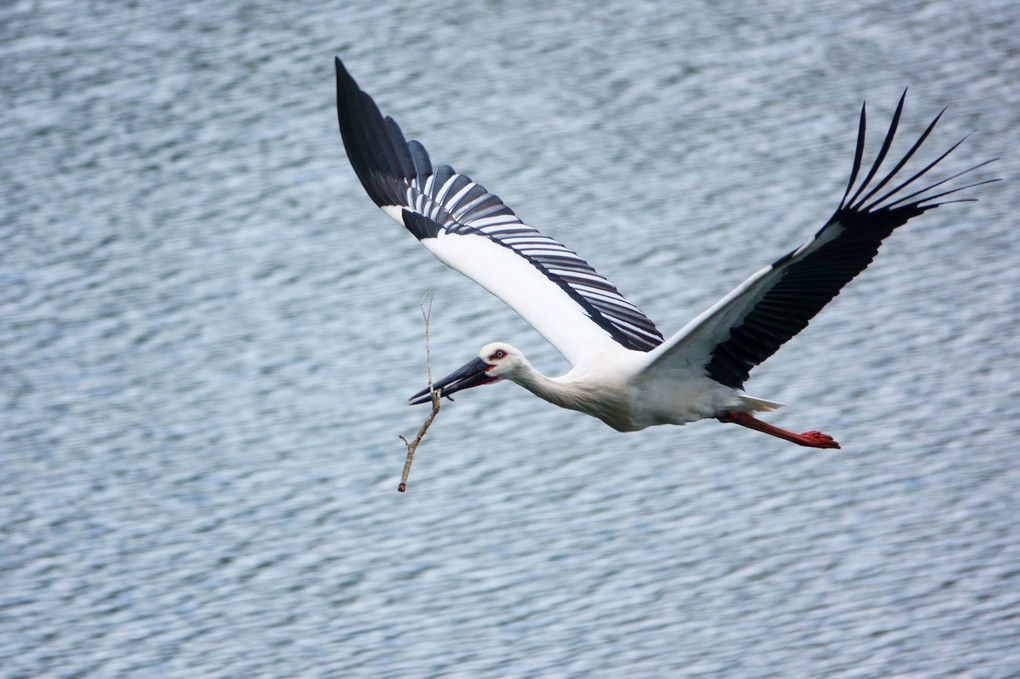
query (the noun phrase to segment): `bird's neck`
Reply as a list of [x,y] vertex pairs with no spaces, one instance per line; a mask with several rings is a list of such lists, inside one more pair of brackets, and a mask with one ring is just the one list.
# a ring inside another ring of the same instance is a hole
[[596,417],[602,417],[598,407],[597,399],[593,398],[594,395],[584,380],[573,379],[569,376],[551,378],[544,375],[532,367],[529,363],[526,363],[512,375],[510,379],[544,400],[563,408],[574,410],[591,414]]
[[513,381],[539,397],[558,406],[576,409],[576,405],[572,405],[572,392],[563,382],[555,378],[548,377],[539,372],[529,363],[525,363],[508,377]]
[[600,379],[598,373],[593,374],[582,366],[561,377],[551,378],[542,374],[526,363],[507,377],[544,400],[560,407],[585,413],[601,420],[618,431],[632,431],[637,428],[631,418],[632,414],[628,394],[624,384]]

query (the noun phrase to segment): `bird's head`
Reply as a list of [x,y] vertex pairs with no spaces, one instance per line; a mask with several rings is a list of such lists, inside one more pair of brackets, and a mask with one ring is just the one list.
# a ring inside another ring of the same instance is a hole
[[[433,387],[447,397],[456,392],[469,388],[498,381],[512,374],[526,363],[523,355],[518,349],[504,342],[494,342],[483,347],[476,358],[459,369],[434,383]],[[426,403],[430,401],[429,389],[425,388],[409,399],[411,405]]]

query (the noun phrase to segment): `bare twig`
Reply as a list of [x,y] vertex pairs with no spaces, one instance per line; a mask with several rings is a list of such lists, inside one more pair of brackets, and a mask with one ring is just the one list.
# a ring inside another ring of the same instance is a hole
[[[429,340],[429,321],[431,312],[432,294],[430,290],[419,303],[425,323],[426,352],[429,390],[432,405],[432,409],[413,441],[409,441],[402,435],[398,436],[407,447],[407,455],[400,482],[398,486],[398,492],[405,492],[408,475],[415,451],[440,409],[441,390],[434,389],[433,384],[431,370]],[[425,308],[425,299],[428,299],[428,309]]]

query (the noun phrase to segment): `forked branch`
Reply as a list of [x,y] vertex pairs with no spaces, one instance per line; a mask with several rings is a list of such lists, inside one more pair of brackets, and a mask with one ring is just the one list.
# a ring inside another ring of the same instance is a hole
[[[434,388],[431,371],[429,325],[432,300],[432,294],[430,290],[422,299],[419,304],[425,324],[426,356],[429,390],[432,408],[430,413],[412,441],[402,435],[398,436],[404,443],[407,448],[407,455],[400,482],[398,486],[398,492],[405,492],[410,468],[415,451],[440,409],[441,391]],[[425,303],[428,299],[428,307],[426,310]]]

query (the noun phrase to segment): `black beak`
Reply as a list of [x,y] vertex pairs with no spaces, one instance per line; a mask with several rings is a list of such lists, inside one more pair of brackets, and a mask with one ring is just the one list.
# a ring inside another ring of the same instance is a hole
[[[441,390],[443,396],[448,397],[452,394],[461,390],[496,381],[496,377],[491,376],[486,372],[492,366],[480,358],[476,358],[456,371],[433,384],[434,389]],[[431,400],[429,389],[426,388],[416,394],[409,399],[411,405],[427,403]]]

